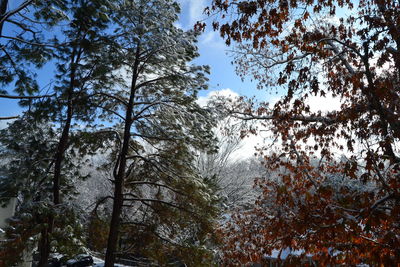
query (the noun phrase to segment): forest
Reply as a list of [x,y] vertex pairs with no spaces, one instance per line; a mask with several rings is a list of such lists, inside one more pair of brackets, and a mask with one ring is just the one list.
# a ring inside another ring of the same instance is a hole
[[[400,0],[208,0],[201,12],[205,16],[186,29],[179,24],[183,4],[193,0],[0,0],[0,266],[172,266],[291,266],[400,266]],[[208,77],[216,70],[195,61],[201,57],[198,40],[206,31],[216,33],[221,40],[237,76],[243,80],[251,80],[260,91],[274,97],[262,98],[260,94],[231,96],[215,93],[202,102],[201,97],[211,90]],[[253,137],[262,140],[248,156],[242,144]],[[14,101],[19,107],[10,117],[7,106],[4,101]],[[333,110],[324,108],[330,100],[339,103]],[[3,210],[13,213],[2,222]],[[81,260],[86,257],[91,259],[86,265]]]

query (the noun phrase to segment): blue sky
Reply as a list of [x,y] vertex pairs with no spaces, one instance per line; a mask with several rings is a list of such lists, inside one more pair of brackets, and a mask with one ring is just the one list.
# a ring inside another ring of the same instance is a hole
[[[264,98],[269,95],[263,91],[256,90],[256,84],[249,81],[242,82],[240,78],[235,73],[234,66],[230,63],[232,59],[227,53],[228,49],[218,32],[214,32],[211,27],[207,27],[205,32],[200,36],[198,45],[199,47],[200,57],[194,61],[195,64],[208,65],[211,67],[211,71],[208,91],[201,92],[200,96],[205,96],[211,92],[216,91],[229,89],[240,95],[244,95],[251,96],[255,94]],[[186,30],[192,29],[197,20],[204,19],[203,11],[207,4],[207,0],[177,0],[181,5],[182,10],[179,21],[176,25]],[[16,100],[0,99],[0,116],[11,116],[18,115],[21,111]],[[40,86],[44,86],[48,81],[53,71],[52,67],[48,66],[38,72],[38,76],[45,80]]]
[[[194,63],[199,64],[209,65],[211,68],[209,87],[209,91],[228,89],[232,90],[240,95],[252,96],[256,95],[260,98],[268,97],[268,93],[256,89],[256,83],[252,82],[248,79],[243,82],[241,80],[235,72],[234,67],[231,63],[232,58],[227,51],[232,48],[227,47],[218,32],[213,31],[210,25],[212,21],[206,20],[208,26],[203,34],[200,36],[198,45],[199,47],[200,57]],[[203,11],[209,1],[205,0],[177,0],[181,5],[182,10],[178,26],[179,26],[186,30],[192,29],[195,23],[206,18],[203,14]],[[204,96],[210,92],[203,92],[200,95]]]

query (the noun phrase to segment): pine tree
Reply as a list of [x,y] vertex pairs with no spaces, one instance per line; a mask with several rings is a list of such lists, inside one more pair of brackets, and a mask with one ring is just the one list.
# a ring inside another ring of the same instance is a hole
[[[1,150],[0,155],[2,162],[0,176],[0,192],[2,205],[6,204],[12,198],[17,198],[18,202],[16,213],[8,222],[9,226],[5,230],[5,239],[0,248],[0,265],[10,266],[20,261],[24,251],[33,250],[39,240],[40,233],[46,230],[49,222],[49,218],[62,214],[64,220],[56,220],[57,229],[62,229],[53,234],[57,236],[52,238],[58,242],[52,246],[59,248],[64,247],[63,252],[68,254],[77,252],[82,246],[80,225],[74,220],[77,218],[75,210],[69,205],[55,207],[52,203],[51,195],[52,187],[52,162],[58,141],[58,137],[54,126],[44,121],[33,120],[30,116],[25,116],[14,122],[7,128],[1,131]],[[71,170],[75,168],[69,156],[64,162],[65,167]],[[64,182],[62,186],[65,191],[70,185]]]
[[[56,58],[59,60],[57,64],[58,73],[56,77],[59,82],[55,87],[55,96],[39,103],[36,106],[37,116],[49,116],[51,120],[60,123],[60,133],[57,147],[54,158],[52,198],[54,206],[62,205],[61,184],[64,178],[63,163],[65,154],[70,147],[73,141],[79,141],[79,138],[72,136],[74,120],[84,125],[93,121],[97,105],[91,102],[91,96],[95,93],[96,87],[106,84],[105,80],[104,71],[97,70],[106,68],[98,57],[98,50],[108,42],[104,32],[109,21],[104,12],[107,10],[108,1],[80,1],[76,2],[72,1],[69,7],[72,19],[67,30],[63,33],[68,39],[68,45],[59,47],[56,51]],[[41,258],[39,265],[44,264],[47,260],[50,251],[51,233],[53,232],[54,218],[49,218],[49,227],[42,234],[41,242],[39,246],[40,250]],[[82,135],[78,130],[77,134]]]
[[[56,240],[60,242],[59,229],[65,227],[65,218],[59,216],[69,210],[73,213],[73,208],[68,208],[68,203],[63,203],[63,199],[71,193],[71,179],[75,179],[80,176],[73,171],[75,166],[70,165],[72,158],[80,147],[82,152],[87,152],[88,143],[102,143],[96,138],[92,138],[86,132],[79,128],[83,125],[87,126],[95,119],[97,104],[93,101],[95,93],[97,87],[105,88],[108,83],[113,81],[111,77],[106,77],[106,66],[99,60],[98,53],[100,48],[107,45],[108,40],[105,33],[109,20],[105,13],[110,6],[107,1],[85,1],[71,1],[65,3],[70,18],[67,25],[60,34],[66,41],[61,44],[56,37],[53,41],[53,56],[57,70],[56,81],[50,96],[43,99],[30,98],[22,100],[20,104],[30,107],[26,115],[35,126],[39,122],[51,122],[50,127],[54,129],[56,137],[55,145],[50,152],[48,164],[45,175],[34,177],[39,180],[45,180],[49,185],[46,190],[38,191],[38,195],[32,199],[26,199],[37,203],[42,202],[46,203],[47,211],[42,213],[40,218],[33,218],[35,223],[42,225],[41,230],[41,236],[38,246],[40,257],[39,266],[45,265],[52,249],[60,249],[58,245],[51,245]],[[79,127],[74,126],[75,123],[81,123]],[[27,168],[28,173],[34,170]],[[7,179],[13,179],[9,175]],[[22,190],[20,186],[17,190]]]
[[[102,106],[110,115],[114,115],[118,122],[110,132],[117,137],[113,161],[113,180],[114,184],[113,207],[106,256],[106,266],[113,266],[117,252],[118,239],[127,240],[129,233],[119,234],[128,228],[131,234],[133,230],[152,235],[152,239],[161,239],[165,248],[165,242],[172,243],[177,236],[168,226],[175,226],[183,228],[189,221],[176,221],[184,217],[188,218],[192,216],[200,221],[197,233],[204,231],[214,213],[211,207],[212,198],[207,194],[207,189],[199,178],[195,171],[193,153],[194,148],[205,149],[212,147],[211,123],[209,113],[201,108],[195,103],[198,90],[205,89],[207,67],[189,65],[190,61],[197,57],[196,36],[195,32],[186,32],[174,26],[179,10],[178,4],[168,0],[160,0],[144,1],[119,1],[119,10],[114,14],[116,45],[104,55],[104,60],[116,61],[120,63],[119,71],[126,79],[120,86],[102,92]],[[135,213],[152,219],[140,221]],[[181,244],[180,249],[190,247]],[[169,237],[165,235],[170,230]]]
[[[37,70],[41,68],[53,59],[55,46],[49,37],[54,35],[52,32],[60,21],[67,19],[67,1],[54,0],[46,1],[47,2],[30,0],[19,3],[12,3],[16,6],[11,6],[8,0],[0,0],[0,48],[0,98],[19,99],[36,99],[50,96],[40,92],[45,88],[40,88],[37,78]],[[11,117],[0,117],[0,120],[17,118],[18,116]]]

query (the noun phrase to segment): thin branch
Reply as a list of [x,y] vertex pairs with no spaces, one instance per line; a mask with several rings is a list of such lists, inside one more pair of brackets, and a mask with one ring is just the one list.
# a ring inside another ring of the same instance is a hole
[[0,94],[0,98],[15,99],[31,99],[46,98],[50,97],[55,96],[55,94],[47,95],[30,96],[18,96],[12,95]]
[[2,25],[8,18],[17,13],[25,8],[33,2],[33,0],[28,0],[26,1],[16,8],[15,9],[8,12],[3,15],[0,21],[0,25]]
[[371,207],[371,209],[370,207],[371,211],[375,209],[380,205],[385,202],[391,199],[395,198],[395,194],[390,194],[386,196],[387,197],[381,198],[382,199],[376,201]]
[[99,218],[97,211],[99,206],[105,202],[106,200],[110,199],[114,199],[114,197],[110,196],[106,196],[104,197],[99,200],[98,200],[94,203],[88,206],[87,209],[88,209],[95,204],[95,206],[93,210],[97,218]]
[[[238,119],[245,120],[270,120],[279,119],[280,115],[256,115],[249,113],[242,112],[236,111],[231,111],[233,117]],[[332,124],[338,121],[332,118],[329,118],[329,116],[290,116],[288,119],[291,121],[313,122],[319,122],[328,124]],[[285,114],[279,114],[283,116]]]
[[164,76],[156,78],[151,80],[145,81],[141,83],[136,86],[136,89],[138,89],[152,83],[166,79],[171,78],[175,76],[177,76],[177,74],[172,74],[170,75]]
[[197,215],[195,212],[188,210],[185,208],[169,202],[161,200],[156,199],[144,198],[140,198],[136,197],[130,193],[126,193],[126,195],[134,196],[131,198],[124,198],[125,201],[138,201],[144,203],[149,202],[153,202],[160,203],[165,205],[170,206],[177,209],[182,210],[188,213],[192,214]]
[[[298,162],[303,166],[305,165],[301,156],[298,152],[296,148],[295,143],[292,137],[290,135],[289,137],[288,137],[290,141],[291,141],[290,146],[295,154],[296,154]],[[318,185],[317,183],[306,170],[303,169],[302,171],[312,183],[316,189],[317,187],[318,189]]]
[[124,121],[125,121],[125,117],[121,115],[117,112],[113,110],[107,108],[99,105],[94,105],[97,107],[103,109],[103,110],[115,115],[116,116],[123,120]]
[[35,38],[35,34],[39,32],[36,32],[31,29],[27,28],[27,25],[25,25],[19,22],[9,19],[6,21],[8,22],[16,25],[25,31],[28,32],[32,33],[34,36]]
[[152,185],[166,188],[178,194],[180,194],[186,196],[186,194],[177,190],[174,188],[170,187],[170,186],[158,183],[146,181],[136,181],[132,182],[129,182],[125,184],[128,185]]
[[7,36],[1,35],[0,38],[3,38],[12,40],[24,43],[30,45],[36,46],[49,47],[58,48],[56,47],[60,46],[65,44],[55,45],[47,43],[40,43],[27,41],[18,37]]
[[129,104],[123,99],[116,95],[112,95],[107,93],[101,92],[99,92],[92,95],[100,95],[108,97],[118,101],[119,102],[126,106]]
[[0,117],[0,120],[8,120],[17,119],[20,117],[18,116],[11,116],[9,117]]

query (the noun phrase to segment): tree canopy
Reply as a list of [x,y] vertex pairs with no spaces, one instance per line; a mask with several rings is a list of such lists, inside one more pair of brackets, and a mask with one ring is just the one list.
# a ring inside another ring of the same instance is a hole
[[[239,104],[229,111],[235,116],[244,119],[271,123],[273,134],[280,139],[279,146],[275,151],[264,151],[265,163],[272,173],[279,173],[280,179],[276,181],[265,177],[256,182],[264,192],[254,208],[234,217],[231,224],[222,230],[226,239],[225,254],[227,263],[236,264],[260,260],[275,250],[282,251],[287,248],[297,251],[303,258],[310,255],[324,264],[345,263],[393,264],[399,261],[399,166],[398,143],[400,135],[399,127],[400,23],[399,2],[382,0],[348,1],[216,1],[207,8],[208,15],[218,15],[213,24],[214,29],[218,29],[228,45],[234,45],[234,62],[241,77],[251,76],[259,82],[260,87],[272,90],[286,90],[284,96],[272,105],[248,102]],[[337,98],[340,102],[340,109],[329,112],[313,111],[307,101],[314,96]],[[199,23],[200,28],[206,25]]]
[[[212,113],[196,104],[198,91],[207,89],[208,66],[197,66],[191,63],[198,55],[196,44],[197,33],[180,29],[174,25],[180,11],[178,4],[171,0],[137,1],[49,1],[46,6],[31,0],[24,3],[14,12],[1,10],[2,26],[19,23],[14,36],[1,35],[2,49],[0,57],[3,63],[1,80],[3,97],[19,99],[22,106],[26,108],[23,115],[2,132],[1,144],[2,170],[0,174],[0,190],[2,203],[6,204],[10,198],[18,198],[19,202],[16,213],[5,230],[7,239],[1,246],[1,263],[8,265],[17,263],[26,249],[36,247],[40,257],[39,266],[45,266],[51,253],[55,252],[72,256],[85,250],[86,233],[82,235],[88,217],[91,223],[90,230],[106,229],[107,247],[97,247],[105,252],[105,266],[114,266],[116,257],[139,254],[162,263],[179,256],[180,260],[205,264],[212,259],[210,250],[203,247],[211,230],[216,214],[215,202],[195,165],[196,151],[216,151],[212,129],[214,124]],[[91,206],[94,210],[82,212],[83,207],[76,207],[73,201],[80,179],[94,179],[93,174],[83,175],[88,159],[102,153],[108,154],[107,162],[97,168],[110,171],[106,181],[113,181],[109,186],[115,194],[106,195]],[[46,95],[38,95],[41,78],[35,73],[47,63],[55,70]],[[96,212],[111,201],[111,212]],[[5,26],[3,33],[8,34],[11,30]],[[18,96],[5,94],[14,90]],[[149,240],[143,247],[142,239]]]
[[[270,103],[256,98],[215,98],[205,106],[199,105],[198,92],[208,89],[209,67],[193,63],[199,55],[197,40],[207,22],[198,22],[194,30],[184,30],[178,26],[180,5],[172,0],[80,0],[18,1],[12,9],[8,0],[0,0],[0,98],[16,99],[24,111],[18,116],[0,118],[4,120],[14,119],[0,134],[0,204],[4,206],[12,199],[17,199],[16,212],[0,235],[0,265],[10,266],[19,263],[28,249],[39,253],[39,267],[46,266],[52,252],[72,257],[89,249],[104,258],[106,267],[111,267],[122,258],[141,258],[162,266],[179,262],[191,266],[267,264],[270,256],[286,258],[284,264],[296,266],[305,264],[311,259],[322,266],[343,264],[396,265],[400,260],[400,160],[399,149],[400,127],[400,2],[393,0],[213,0],[204,11],[212,20],[211,27],[220,33],[230,50],[237,73],[241,78],[256,80],[259,89],[278,94],[279,98]],[[258,146],[255,159],[241,155],[234,160],[232,154],[239,154],[241,138],[263,133],[266,142]],[[338,102],[337,107],[328,111],[325,107],[329,101]],[[311,104],[316,99],[321,102],[316,106]]]

